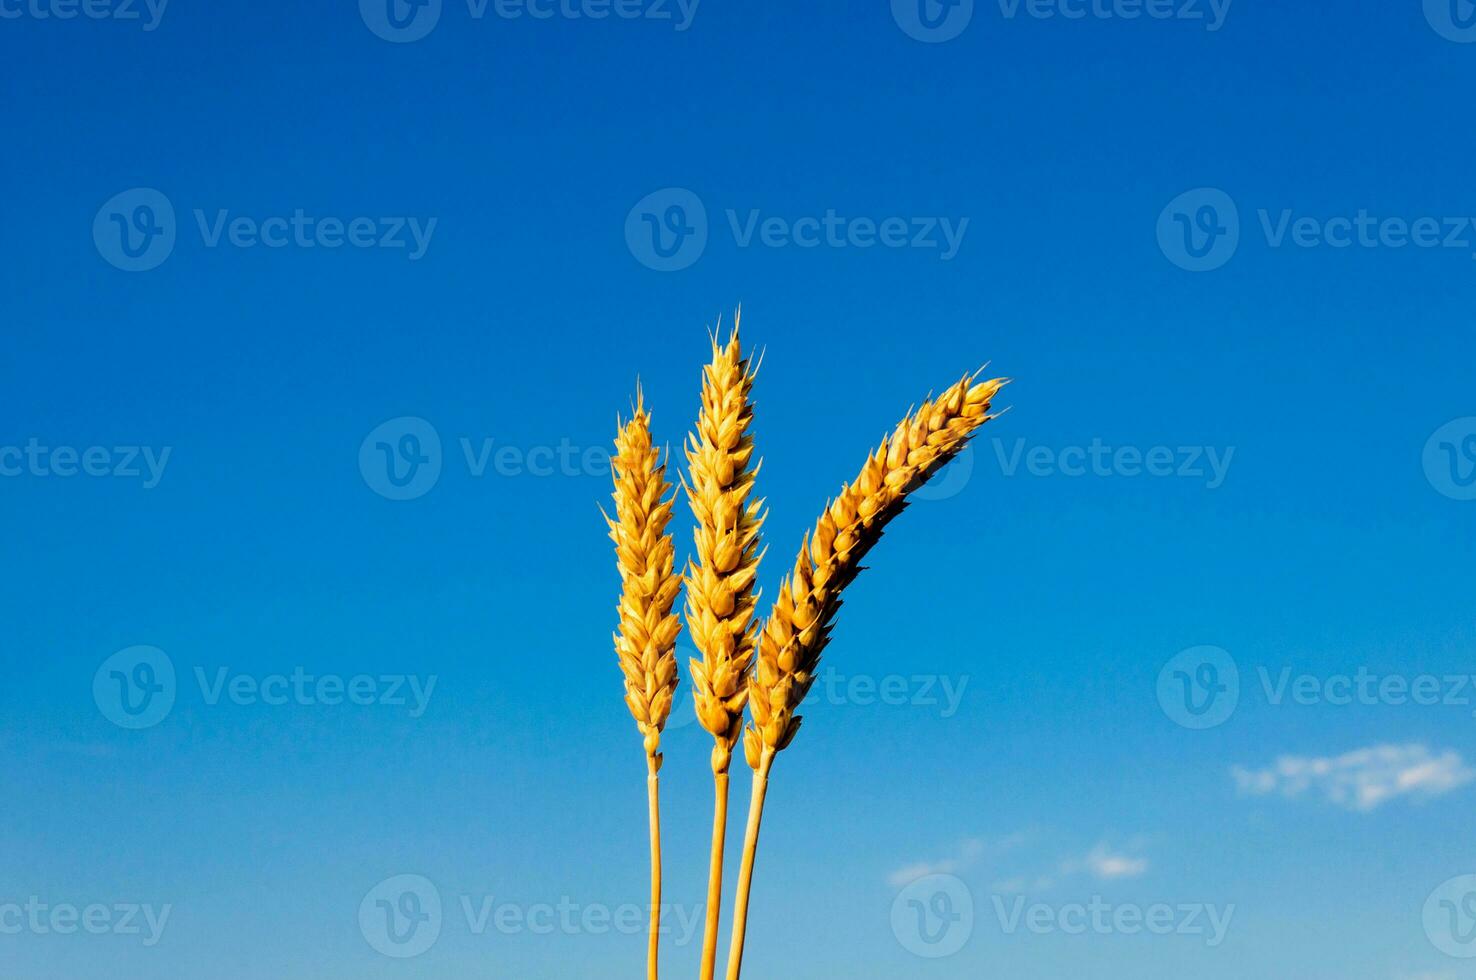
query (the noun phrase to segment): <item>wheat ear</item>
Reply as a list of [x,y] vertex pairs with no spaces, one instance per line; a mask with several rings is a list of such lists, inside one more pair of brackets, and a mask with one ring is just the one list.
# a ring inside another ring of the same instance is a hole
[[613,639],[624,679],[625,700],[643,736],[646,756],[651,857],[651,902],[648,959],[648,980],[657,980],[661,902],[661,865],[659,804],[660,736],[670,712],[678,679],[675,645],[681,622],[672,610],[682,580],[674,570],[673,538],[666,531],[673,503],[659,451],[652,446],[649,416],[639,392],[631,421],[619,425],[612,465],[616,518],[606,516],[610,537],[615,543],[622,590],[619,606],[619,627]]
[[793,571],[784,581],[760,636],[756,667],[749,684],[749,706],[752,722],[743,735],[745,757],[754,771],[751,803],[737,892],[727,973],[728,980],[739,980],[753,870],[769,775],[776,755],[792,742],[803,719],[796,713],[812,685],[821,653],[828,641],[843,590],[861,570],[860,561],[881,536],[885,525],[906,507],[906,497],[958,453],[978,428],[990,419],[990,402],[1005,382],[1002,378],[978,383],[971,374],[909,414],[870,456],[856,479],[828,504],[812,532],[806,535]]
[[712,980],[715,972],[727,820],[729,772],[733,750],[740,736],[758,630],[754,585],[759,559],[759,535],[763,521],[762,502],[750,500],[758,468],[749,428],[753,417],[749,394],[755,372],[741,352],[738,316],[726,344],[713,337],[711,362],[704,368],[699,418],[685,450],[691,481],[683,485],[697,525],[694,530],[695,557],[686,570],[686,615],[689,632],[701,658],[690,660],[695,710],[700,723],[713,737],[714,811],[701,980]]

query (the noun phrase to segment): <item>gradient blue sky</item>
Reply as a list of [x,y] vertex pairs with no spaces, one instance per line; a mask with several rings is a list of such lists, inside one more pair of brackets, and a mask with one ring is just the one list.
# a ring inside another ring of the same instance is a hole
[[[981,0],[956,38],[932,44],[908,36],[906,4],[699,5],[685,31],[666,20],[502,17],[447,0],[434,31],[412,44],[381,40],[353,3],[169,3],[159,22],[38,18],[36,0],[0,0],[4,213],[0,226],[0,447],[170,447],[159,481],[22,471],[0,478],[7,557],[0,694],[0,903],[171,905],[163,937],[0,934],[0,975],[25,979],[635,977],[644,951],[640,935],[469,929],[459,897],[527,910],[539,903],[608,907],[645,901],[643,764],[609,645],[617,578],[596,506],[609,489],[603,473],[470,472],[460,446],[603,448],[640,375],[662,440],[678,443],[695,410],[707,328],[742,302],[746,338],[767,350],[756,392],[772,588],[817,509],[906,406],[983,362],[1017,380],[972,457],[890,531],[847,603],[826,662],[846,678],[909,677],[905,705],[824,695],[775,773],[754,895],[748,968],[753,977],[1468,979],[1476,966],[1440,952],[1421,912],[1437,885],[1475,870],[1473,705],[1271,704],[1257,674],[1472,674],[1475,503],[1425,463],[1433,432],[1472,435],[1476,230],[1453,248],[1273,244],[1260,220],[1476,217],[1468,111],[1476,47],[1435,0],[1328,5],[1236,0],[1215,31],[1192,19],[1042,17]],[[1055,910],[1079,902],[1235,905],[1223,944],[1193,937],[1006,933],[994,909],[1019,891]],[[207,247],[193,216],[293,216],[436,219],[428,249]],[[301,667],[314,675],[436,675],[424,714],[393,706],[208,703],[194,670],[263,679]],[[691,725],[669,732],[664,786],[669,899],[690,908],[702,895],[710,802],[706,738]],[[742,245],[729,226],[759,217],[967,218],[956,256],[920,248]],[[415,959],[381,957],[360,932],[360,899],[399,873],[433,881],[447,908],[439,941]],[[141,732],[112,725],[93,697],[93,676],[115,651],[143,643],[163,650],[180,675],[174,710]],[[1233,450],[1223,481],[1008,467],[1013,453],[1092,446]],[[920,871],[948,873],[976,903],[976,924],[955,956],[920,959],[891,925],[899,888]],[[1228,721],[1205,731],[1179,726],[1158,702],[1160,669],[1182,649],[1216,645],[1239,665],[1242,693]],[[422,417],[443,443],[439,481],[415,500],[387,500],[360,472],[360,444],[386,419]],[[706,250],[685,269],[655,272],[627,247],[626,224],[637,201],[668,187],[691,191],[709,217]],[[177,212],[175,248],[156,269],[122,272],[93,241],[104,202],[135,187],[158,190]],[[1239,247],[1219,269],[1188,272],[1157,237],[1181,193],[1218,189],[1238,207]],[[1283,756],[1332,769],[1370,793],[1399,783],[1409,792],[1340,801],[1324,776],[1302,789],[1263,772]],[[929,703],[915,674],[963,688],[954,712]],[[672,976],[695,972],[696,942],[666,948]],[[1383,745],[1394,755],[1387,772],[1355,753]]]

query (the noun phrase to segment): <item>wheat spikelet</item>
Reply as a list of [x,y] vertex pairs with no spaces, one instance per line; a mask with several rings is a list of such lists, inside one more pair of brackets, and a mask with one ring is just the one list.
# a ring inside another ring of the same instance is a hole
[[784,581],[760,636],[756,666],[749,683],[749,702],[752,724],[743,732],[745,756],[755,775],[736,899],[727,980],[740,980],[750,889],[769,773],[776,755],[792,742],[803,719],[796,713],[814,681],[820,655],[828,641],[843,590],[861,570],[860,561],[881,536],[885,525],[906,507],[906,497],[958,453],[981,425],[988,421],[991,400],[1005,382],[1002,378],[976,383],[972,374],[908,414],[868,459],[857,478],[827,505],[813,531],[805,536],[793,571]]
[[694,556],[685,575],[687,628],[702,658],[690,660],[695,710],[700,723],[715,739],[710,761],[714,775],[715,797],[706,924],[700,978],[710,980],[714,973],[721,901],[723,856],[727,823],[728,775],[733,749],[741,733],[748,680],[757,638],[755,578],[759,561],[759,534],[763,522],[762,502],[750,500],[758,467],[749,428],[752,421],[750,394],[754,372],[741,350],[738,315],[726,345],[713,336],[711,361],[704,369],[700,413],[686,450],[690,479],[684,488],[695,519]]
[[605,517],[611,538],[615,543],[622,590],[619,606],[619,626],[614,642],[625,685],[625,701],[642,734],[648,769],[648,799],[651,857],[651,898],[647,980],[657,979],[661,897],[661,868],[659,802],[660,736],[671,709],[678,678],[674,644],[681,624],[672,610],[682,579],[674,570],[673,538],[665,532],[672,510],[671,486],[665,479],[659,451],[652,446],[649,417],[639,391],[632,419],[619,427],[612,464],[616,518]]
[[610,537],[616,544],[617,564],[622,581],[618,630],[613,638],[625,682],[625,700],[644,738],[645,751],[659,769],[661,732],[670,713],[678,677],[674,646],[681,624],[672,609],[682,580],[674,570],[673,536],[664,532],[672,514],[671,485],[665,481],[665,465],[660,462],[660,451],[651,445],[650,417],[639,394],[632,419],[620,427],[612,464],[616,518],[606,516]]
[[749,397],[754,374],[741,352],[737,317],[727,344],[712,340],[712,361],[704,369],[701,412],[686,449],[691,481],[685,491],[698,526],[694,529],[695,558],[686,571],[686,616],[689,633],[702,658],[690,660],[697,718],[716,741],[711,761],[714,773],[727,771],[732,751],[741,733],[744,706],[747,700],[747,677],[752,663],[758,631],[754,585],[759,559],[759,534],[763,522],[762,501],[749,501],[758,468],[753,462],[754,448],[749,429],[753,415]]

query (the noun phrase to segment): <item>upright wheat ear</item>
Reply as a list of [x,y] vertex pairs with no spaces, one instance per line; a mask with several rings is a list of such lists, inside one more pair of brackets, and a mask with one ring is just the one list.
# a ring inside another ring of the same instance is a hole
[[715,797],[701,980],[712,980],[715,971],[727,816],[729,769],[734,748],[740,736],[758,630],[754,582],[758,566],[762,503],[750,500],[757,471],[750,428],[753,415],[749,397],[754,373],[740,349],[738,316],[726,345],[713,338],[711,362],[704,368],[701,411],[686,450],[690,479],[685,491],[697,523],[694,533],[695,557],[686,572],[686,618],[692,641],[702,656],[690,661],[696,715],[715,742],[711,757]]
[[682,580],[674,570],[673,539],[665,530],[672,513],[671,485],[664,478],[665,467],[651,441],[649,417],[639,392],[632,419],[619,427],[612,464],[616,518],[606,517],[611,538],[615,543],[622,590],[619,606],[619,628],[613,639],[625,683],[625,700],[643,736],[648,768],[648,796],[651,854],[651,902],[648,959],[648,980],[657,979],[661,898],[661,868],[659,802],[660,736],[671,710],[678,674],[674,647],[681,623],[672,610]]
[[803,719],[796,713],[814,681],[816,669],[841,604],[841,591],[859,574],[862,556],[879,540],[886,524],[906,507],[906,497],[958,453],[979,427],[989,420],[990,402],[1005,382],[1002,378],[978,383],[969,375],[906,417],[868,459],[857,478],[832,500],[801,547],[793,572],[783,582],[759,641],[757,664],[748,688],[752,724],[744,732],[744,754],[755,775],[737,895],[727,973],[728,980],[739,980],[752,875],[768,778],[775,756],[792,742]]

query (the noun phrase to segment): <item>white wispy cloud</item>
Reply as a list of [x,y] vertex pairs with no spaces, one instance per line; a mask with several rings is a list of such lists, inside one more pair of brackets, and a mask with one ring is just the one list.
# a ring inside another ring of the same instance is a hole
[[936,859],[913,862],[898,868],[887,876],[888,884],[898,888],[930,874],[960,874],[978,865],[990,865],[995,874],[1017,872],[992,883],[991,890],[1002,895],[1045,891],[1070,878],[1085,877],[1106,881],[1137,877],[1149,871],[1149,860],[1142,854],[1146,841],[1139,836],[1118,847],[1101,840],[1084,855],[1077,854],[1057,861],[1042,871],[1018,872],[1035,862],[1037,869],[1045,862],[1038,858],[1022,861],[1016,856],[1013,869],[1001,868],[999,859],[1027,844],[1035,843],[1038,835],[1032,832],[1021,832],[998,838],[968,838],[953,853]]
[[1142,855],[1143,840],[1137,839],[1121,848],[1115,848],[1105,841],[1099,842],[1085,856],[1069,858],[1060,862],[1057,869],[1057,877],[1046,875],[1036,879],[1033,886],[1034,890],[1043,890],[1056,884],[1057,878],[1064,879],[1085,875],[1103,881],[1137,877],[1147,872],[1149,868],[1148,859]]
[[1103,880],[1136,877],[1146,872],[1148,868],[1147,858],[1112,852],[1104,842],[1096,846],[1086,857],[1082,863],[1086,871],[1096,878]]
[[1298,797],[1313,791],[1334,804],[1365,813],[1399,797],[1426,799],[1446,794],[1476,779],[1476,771],[1468,767],[1459,752],[1447,750],[1435,754],[1422,744],[1372,746],[1329,757],[1282,756],[1265,769],[1250,769],[1240,766],[1232,766],[1232,774],[1243,795],[1262,796],[1277,793],[1287,797]]
[[1001,855],[1020,846],[1030,839],[1030,833],[1022,831],[999,838],[970,838],[963,840],[953,854],[937,859],[914,862],[900,867],[888,875],[888,883],[895,887],[901,887],[919,878],[934,874],[957,874],[975,865],[985,858]]

